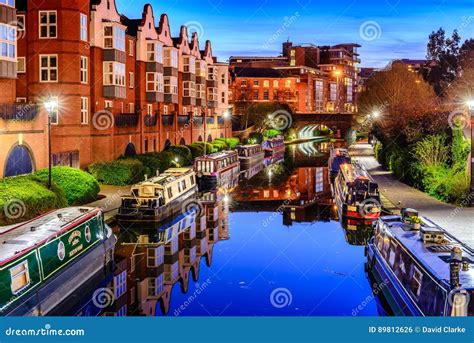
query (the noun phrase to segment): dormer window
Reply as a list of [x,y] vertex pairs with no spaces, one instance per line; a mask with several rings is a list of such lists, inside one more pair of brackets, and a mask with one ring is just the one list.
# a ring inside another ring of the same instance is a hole
[[104,49],[116,49],[125,52],[125,30],[121,27],[117,25],[108,25],[104,27]]

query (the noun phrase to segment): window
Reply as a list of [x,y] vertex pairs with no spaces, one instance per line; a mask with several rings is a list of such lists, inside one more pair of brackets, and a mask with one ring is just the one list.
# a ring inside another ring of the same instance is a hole
[[221,77],[221,84],[224,85],[226,84],[226,74],[222,74]]
[[178,68],[178,51],[174,49],[170,48],[168,48],[164,50],[164,66],[167,67]]
[[247,86],[247,80],[241,80],[241,86],[243,87]]
[[285,87],[287,88],[291,88],[291,80],[285,80]]
[[208,88],[208,101],[218,101],[218,97],[217,88],[211,87],[213,88]]
[[206,70],[207,72],[207,66],[205,61],[197,61],[196,64],[196,76],[205,77],[207,77]]
[[39,34],[40,38],[57,38],[57,12],[55,11],[39,11]]
[[144,152],[147,153],[148,153],[148,139],[144,139]]
[[17,99],[16,97],[16,102],[19,103],[25,103],[27,102],[27,98],[23,97],[18,97]]
[[121,63],[115,62],[103,62],[104,64],[104,85],[108,85],[123,86],[125,87],[125,65]]
[[113,102],[109,100],[106,100],[105,103],[105,109],[113,109]]
[[58,80],[58,70],[57,55],[40,55],[40,82],[57,82]]
[[178,81],[176,77],[170,76],[172,77],[165,77],[164,80],[164,92],[168,94],[172,94],[177,95],[178,93]]
[[163,257],[163,246],[159,246],[161,247],[153,248],[148,248],[147,251],[147,267],[157,267],[163,263],[164,262]]
[[222,92],[221,95],[221,102],[223,105],[226,101],[225,92]]
[[191,81],[186,81],[184,82],[183,83],[184,87],[183,92],[183,96],[186,97],[195,97],[196,93],[195,95],[196,90],[195,87],[195,83]]
[[[58,110],[59,112],[58,106],[56,106],[51,114],[51,124],[57,125],[58,123],[59,125],[59,119]],[[58,98],[56,97],[54,97],[51,99],[57,102],[58,100]]]
[[26,73],[26,58],[24,57],[18,57],[17,64],[17,72],[20,73]]
[[80,39],[83,41],[88,41],[88,30],[87,15],[81,13],[80,16]]
[[254,100],[258,100],[259,96],[259,94],[258,90],[255,90],[253,93],[253,98]]
[[264,100],[269,100],[269,92],[268,90],[264,90],[263,96]]
[[125,52],[125,31],[119,26],[112,26],[108,25],[104,27],[104,48],[107,49],[116,49]]
[[0,23],[0,59],[15,60],[16,56],[16,28],[13,26]]
[[11,287],[12,293],[16,294],[18,293],[29,285],[30,281],[28,263],[27,259],[18,265],[10,269],[11,283]]
[[269,87],[270,83],[269,80],[264,80],[264,84],[263,82],[264,86],[265,87]]
[[130,113],[135,113],[135,105],[134,103],[130,103],[129,105],[129,109]]
[[205,99],[205,85],[201,84],[196,84],[196,97],[201,99]]
[[147,83],[146,90],[148,92],[163,92],[163,85],[164,83],[163,78],[163,74],[159,73],[155,73],[149,72],[151,73],[146,73],[146,85]]
[[153,105],[151,104],[147,104],[147,113],[148,115],[152,115],[153,113]]
[[315,110],[319,112],[322,112],[324,109],[324,98],[323,87],[323,81],[321,80],[316,80],[315,83]]
[[273,100],[278,100],[279,96],[279,92],[278,90],[274,90],[273,93]]
[[133,40],[129,40],[129,56],[134,56],[134,46],[135,48],[134,42]]
[[[25,15],[18,15],[16,16],[17,24],[17,31],[25,33],[26,29],[25,20]],[[0,0],[0,4],[2,1]]]
[[273,83],[273,87],[275,88],[279,88],[279,81],[278,80],[274,80]]
[[413,276],[411,282],[410,288],[414,296],[415,295],[418,298],[421,292],[421,287],[423,274],[420,271],[415,265],[414,267]]
[[132,88],[130,89],[134,88],[135,81],[134,74],[133,72],[129,72],[129,88]]
[[147,50],[146,61],[150,62],[154,62],[163,63],[163,48],[161,44],[157,43],[147,43]]
[[127,289],[127,276],[126,271],[123,271],[123,272],[115,276],[114,277],[113,285],[114,289],[115,300],[119,299],[120,297],[126,293]]
[[116,317],[122,317],[127,316],[127,305],[125,305],[121,307],[115,314]]
[[83,56],[81,56],[80,61],[80,82],[84,84],[87,84],[88,82],[88,58]]
[[13,0],[0,0],[0,4],[4,4],[8,6],[13,7],[15,6],[15,1]]
[[347,92],[347,97],[346,102],[348,103],[352,103],[353,101],[353,80],[349,78],[346,78]]
[[168,197],[170,200],[173,196],[172,189],[171,188],[167,188],[168,196]]
[[86,97],[81,97],[81,124],[88,124],[89,118],[89,99]]
[[168,114],[168,105],[164,105],[163,110],[163,114],[166,115]]
[[336,83],[331,83],[330,86],[330,101],[332,102],[336,102],[337,98],[337,87]]
[[254,86],[259,86],[259,80],[254,80],[253,83]]
[[191,56],[185,56],[183,59],[183,71],[186,73],[190,73],[195,74],[196,69],[195,66],[196,62],[195,61],[195,57]]

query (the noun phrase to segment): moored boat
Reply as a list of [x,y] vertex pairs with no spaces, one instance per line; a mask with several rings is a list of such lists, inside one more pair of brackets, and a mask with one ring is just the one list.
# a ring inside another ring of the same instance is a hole
[[238,154],[241,165],[241,169],[244,170],[249,169],[253,167],[257,164],[263,164],[265,154],[263,150],[261,145],[257,144],[252,145],[238,146],[237,145],[236,150]]
[[385,303],[389,305],[391,312],[396,315],[433,316],[474,316],[474,276],[472,269],[474,262],[474,251],[465,245],[428,219],[419,217],[417,211],[410,209],[403,209],[401,215],[393,215],[380,218],[376,223],[374,235],[369,241],[366,251],[367,258],[366,267],[370,277],[375,281],[376,287],[384,297]]
[[189,198],[196,196],[197,190],[196,175],[192,168],[172,168],[167,170],[163,173],[131,187],[131,195],[123,196],[121,207],[119,208],[118,219],[124,221],[148,221],[159,222],[181,211],[182,203]]
[[214,190],[218,188],[224,188],[229,189],[237,186],[240,173],[240,164],[237,152],[235,151],[226,151],[196,158],[194,165],[194,169],[198,178],[199,191],[205,191]]
[[267,140],[262,143],[262,147],[265,154],[265,157],[272,157],[279,154],[284,153],[285,149],[285,144],[284,139],[281,135],[277,137],[273,138]]
[[335,179],[339,172],[340,168],[341,165],[346,164],[351,164],[351,158],[347,149],[331,147],[330,152],[329,161],[328,159],[328,164],[330,179],[332,181]]
[[112,267],[113,263],[113,256],[116,239],[111,230],[105,223],[100,209],[74,207],[57,210],[11,228],[0,229],[0,280],[0,315],[22,316],[27,315],[47,315],[79,287],[85,283],[94,275],[99,272]]
[[358,164],[354,163],[352,164],[344,164],[340,165],[340,170],[332,185],[333,194],[340,218],[345,219],[347,218],[363,220],[368,224],[380,217],[382,208],[380,200],[378,185],[363,167]]

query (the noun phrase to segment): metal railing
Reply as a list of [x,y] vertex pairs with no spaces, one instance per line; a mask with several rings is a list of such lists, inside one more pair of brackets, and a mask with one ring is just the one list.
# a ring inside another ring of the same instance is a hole
[[134,127],[138,125],[139,121],[139,114],[135,113],[120,113],[122,114],[117,114],[115,117],[115,125],[118,127]]
[[37,104],[29,103],[13,103],[11,104],[0,104],[0,118],[4,120],[29,121],[31,121],[35,119],[38,113],[39,106]]

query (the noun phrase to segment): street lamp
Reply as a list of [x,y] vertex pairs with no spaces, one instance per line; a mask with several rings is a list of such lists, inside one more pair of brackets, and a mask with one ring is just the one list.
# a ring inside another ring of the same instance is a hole
[[473,99],[466,101],[466,105],[468,106],[470,114],[470,118],[471,138],[471,149],[470,162],[471,166],[470,189],[470,195],[471,193],[470,200],[471,206],[474,206],[474,197],[472,196],[474,193],[474,127],[473,129],[474,123],[474,99]]
[[[227,121],[230,117],[231,119],[231,116],[229,112],[229,110],[226,110],[223,114],[224,121]],[[228,127],[228,123],[224,122],[224,127],[225,133],[224,131],[226,142],[227,143],[228,134],[227,131]]]
[[51,189],[52,183],[52,148],[51,141],[52,143],[51,134],[51,121],[53,113],[57,112],[58,104],[58,100],[52,98],[50,99],[44,103],[44,106],[48,114],[48,189]]
[[380,117],[380,111],[376,110],[372,112],[372,116],[373,118],[377,118]]

